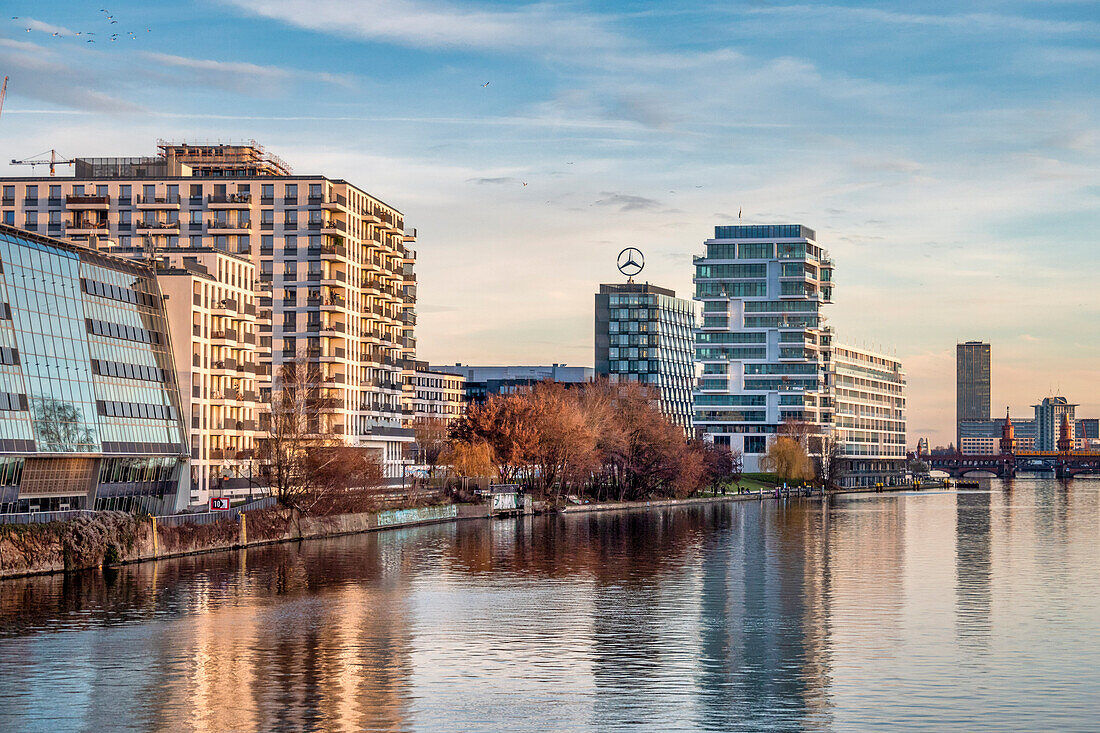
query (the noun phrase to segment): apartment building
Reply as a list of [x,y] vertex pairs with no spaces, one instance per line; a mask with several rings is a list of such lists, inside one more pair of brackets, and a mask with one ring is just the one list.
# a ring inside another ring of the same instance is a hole
[[906,470],[906,413],[905,378],[901,362],[891,357],[845,344],[834,344],[829,352],[829,381],[831,390],[832,428],[840,444],[844,461],[840,471],[844,485],[851,487],[895,483]]
[[696,291],[694,298],[702,303],[702,323],[695,336],[695,359],[702,367],[694,397],[694,426],[708,435],[717,443],[743,452],[745,471],[757,472],[770,440],[785,420],[798,420],[820,427],[828,423],[827,353],[833,336],[825,321],[824,306],[832,302],[832,262],[827,252],[817,244],[815,231],[797,224],[716,226],[714,238],[705,241],[705,256],[694,258]]
[[181,489],[187,458],[186,433],[162,294],[152,267],[0,225],[0,510],[5,513],[73,509],[111,509],[169,514],[187,505],[186,491]]
[[[294,175],[288,165],[252,141],[241,145],[160,143],[157,156],[130,158],[77,158],[72,178],[26,177],[0,179],[0,215],[6,223],[80,243],[107,253],[148,261],[166,258],[170,269],[200,264],[213,279],[202,282],[225,301],[249,302],[233,279],[238,268],[213,266],[208,252],[219,252],[252,264],[257,328],[256,363],[269,368],[275,390],[281,365],[304,362],[319,375],[317,411],[312,425],[317,434],[378,452],[389,478],[400,478],[404,444],[411,442],[416,281],[413,231],[405,232],[402,213],[349,182],[318,175]],[[211,471],[232,444],[224,439],[214,410],[217,392],[213,373],[193,371],[184,391],[203,393],[198,424],[191,415],[192,456],[206,467],[194,476],[192,497],[209,492]],[[184,354],[217,353],[235,352],[231,344],[207,337],[218,330],[212,310],[200,336],[194,333],[196,311],[171,319],[191,326],[190,332],[172,336],[194,341]],[[253,380],[254,389],[241,389],[241,394],[260,398],[235,413],[263,417],[264,387]],[[169,299],[170,307],[183,304],[180,299]]]
[[244,256],[201,247],[190,249],[185,256],[178,252],[163,253],[158,261],[158,278],[165,295],[171,333],[191,335],[173,340],[175,362],[180,383],[191,387],[182,392],[183,409],[190,426],[190,503],[206,503],[211,496],[246,496],[261,489],[262,482],[254,460],[258,443],[266,435],[260,423],[263,405],[270,399],[270,337],[261,335],[261,329],[270,327],[270,318],[260,315],[257,302],[258,285],[253,261]]
[[430,418],[443,420],[449,422],[460,416],[465,410],[465,377],[458,375],[434,370],[425,362],[416,362],[414,377],[414,390],[412,402],[414,419]]

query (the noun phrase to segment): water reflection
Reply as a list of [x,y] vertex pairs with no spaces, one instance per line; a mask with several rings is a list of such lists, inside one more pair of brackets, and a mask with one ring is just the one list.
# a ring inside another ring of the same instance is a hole
[[1100,711],[1100,651],[1090,641],[1100,629],[1100,614],[1091,600],[1100,587],[1094,552],[1100,527],[1100,482],[1016,481],[1008,491],[995,482],[988,491],[918,495],[855,496],[820,502],[761,503],[442,525],[183,559],[73,576],[0,582],[0,729],[271,730],[868,730],[889,724],[912,729],[1086,728]]

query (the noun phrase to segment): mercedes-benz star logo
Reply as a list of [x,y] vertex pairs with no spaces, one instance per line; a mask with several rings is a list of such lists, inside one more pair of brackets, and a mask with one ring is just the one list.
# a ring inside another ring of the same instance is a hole
[[640,273],[644,267],[644,254],[638,249],[633,247],[629,247],[622,250],[617,257],[617,266],[620,272],[629,277],[632,277]]

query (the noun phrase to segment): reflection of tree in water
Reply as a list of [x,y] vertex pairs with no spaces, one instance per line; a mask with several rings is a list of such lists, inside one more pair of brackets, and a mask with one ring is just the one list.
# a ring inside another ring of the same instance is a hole
[[35,397],[30,400],[39,450],[50,452],[87,452],[91,450],[97,438],[92,430],[84,426],[82,413],[75,404],[49,397]]

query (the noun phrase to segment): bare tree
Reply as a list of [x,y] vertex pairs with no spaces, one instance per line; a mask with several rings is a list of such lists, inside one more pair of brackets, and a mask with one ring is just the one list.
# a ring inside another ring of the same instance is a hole
[[814,478],[814,468],[804,446],[795,439],[782,434],[769,444],[767,452],[761,461],[764,470],[775,475],[785,481],[799,481]]
[[813,458],[816,480],[826,489],[839,488],[842,482],[844,473],[843,445],[834,430],[815,437],[813,441]]
[[283,364],[273,385],[270,411],[266,417],[267,436],[260,441],[257,454],[271,490],[283,505],[294,506],[311,488],[310,482],[312,471],[309,460],[309,450],[334,445],[333,441],[320,433],[317,421],[317,410],[325,406],[318,389],[321,379],[320,371],[301,355],[296,360]]
[[433,477],[448,447],[449,429],[447,422],[439,418],[429,417],[418,417],[414,422],[413,426],[418,462],[427,465],[429,477]]

